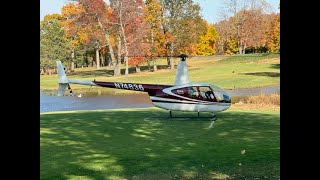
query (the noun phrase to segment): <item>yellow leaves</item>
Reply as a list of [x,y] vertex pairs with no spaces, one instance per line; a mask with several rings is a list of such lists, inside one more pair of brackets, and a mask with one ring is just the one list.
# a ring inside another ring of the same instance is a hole
[[79,40],[81,43],[85,43],[89,41],[89,37],[87,33],[85,32],[79,32],[78,34]]
[[237,41],[235,39],[231,38],[230,37],[227,41],[227,52],[226,50],[225,54],[231,55],[235,54],[238,50],[237,45]]
[[212,55],[216,53],[216,47],[215,43],[217,38],[218,38],[218,33],[217,33],[213,24],[208,25],[208,23],[206,26],[207,30],[205,35],[200,36],[200,43],[197,45],[196,50],[196,54],[201,55]]
[[44,21],[48,21],[56,19],[59,20],[62,18],[60,14],[48,14],[50,15],[46,15],[44,18]]
[[82,5],[80,4],[68,3],[70,4],[67,4],[61,8],[61,12],[62,16],[67,17],[71,15],[77,15],[85,12],[85,11]]
[[162,7],[159,1],[157,0],[149,0],[147,1],[146,2],[146,6],[144,8],[144,12],[146,21],[153,26],[154,26],[158,27],[160,23],[161,13],[161,9]]
[[279,52],[280,50],[280,14],[277,14],[274,18],[273,22],[271,24],[268,36],[268,40],[267,45],[271,52]]
[[80,44],[78,40],[71,40],[70,44],[74,47],[78,47]]

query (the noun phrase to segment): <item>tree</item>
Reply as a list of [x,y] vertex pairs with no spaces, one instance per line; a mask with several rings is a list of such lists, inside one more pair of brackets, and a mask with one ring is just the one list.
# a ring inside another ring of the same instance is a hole
[[137,56],[139,57],[130,57],[130,62],[129,60],[130,65],[135,66],[136,68],[136,72],[140,72],[141,70],[140,71],[140,66],[142,63],[147,61],[147,58],[146,58],[142,56]]
[[279,53],[280,51],[280,13],[278,13],[273,19],[272,24],[271,22],[270,28],[268,34],[268,40],[267,44],[270,51],[274,53]]
[[199,55],[212,55],[216,53],[216,39],[218,38],[218,34],[213,24],[207,24],[207,30],[205,35],[200,36],[200,41],[198,45],[197,43],[197,50],[196,54]]
[[157,65],[156,60],[157,59],[152,56],[159,56],[164,54],[165,52],[165,37],[162,33],[162,30],[160,29],[161,25],[162,11],[162,7],[159,0],[146,0],[146,5],[144,9],[145,19],[149,26],[147,28],[150,34],[149,39],[150,39],[151,49],[150,51],[151,59],[153,63],[153,70],[157,72]]
[[110,6],[113,11],[112,12],[114,18],[112,22],[111,23],[115,25],[117,25],[118,31],[119,36],[121,37],[123,41],[124,55],[124,60],[126,64],[125,72],[125,76],[129,74],[128,67],[128,60],[129,52],[128,45],[129,43],[127,38],[127,34],[128,30],[126,30],[128,25],[134,23],[136,19],[142,16],[143,16],[143,9],[142,11],[143,5],[144,5],[142,0],[133,1],[123,0],[110,0]]
[[236,54],[237,51],[238,53],[237,44],[237,40],[231,37],[227,39],[226,44],[226,50],[225,54],[230,55]]
[[40,65],[43,70],[44,71],[49,70],[49,74],[51,74],[51,70],[50,69],[55,67],[55,62],[56,60],[60,60],[63,62],[69,62],[71,58],[70,55],[70,51],[71,49],[69,45],[66,41],[64,37],[64,31],[62,26],[61,25],[61,16],[58,14],[52,14],[44,17],[44,18],[40,23]]
[[[93,49],[95,50],[96,62],[96,68],[99,69],[100,67],[100,61],[101,61],[99,52],[101,48],[106,42],[104,36],[104,32],[98,26],[94,24],[96,23],[83,25],[83,22],[79,22],[79,19],[73,17],[80,17],[86,12],[82,4],[78,4],[70,3],[62,7],[61,12],[64,18],[63,23],[64,28],[65,26],[66,37],[69,41],[73,48],[72,55],[73,58],[75,55],[75,50],[79,50],[80,48],[84,48],[88,50]],[[74,62],[74,57],[73,60]]]
[[71,47],[72,51],[71,52],[71,71],[74,71],[75,53],[76,49],[80,49],[81,44],[87,41],[87,35],[83,29],[79,30],[79,28],[74,22],[72,18],[72,17],[77,16],[82,13],[84,12],[82,5],[70,3],[65,5],[61,8],[61,12],[62,18],[61,24],[64,28],[65,34],[65,38],[69,43]]
[[150,56],[151,54],[151,48],[150,50],[151,45],[149,41],[149,37],[148,32],[150,32],[150,29],[148,29],[147,23],[145,19],[144,14],[140,14],[139,16],[135,16],[137,17],[130,22],[126,27],[126,31],[128,43],[128,50],[130,51],[130,55],[132,56],[129,61],[130,65],[134,65],[136,68],[136,72],[140,72],[140,64],[148,60],[145,56]]
[[[115,72],[119,72],[116,68],[121,66],[117,66],[120,62],[115,59],[114,52],[110,39],[110,35],[111,27],[109,23],[109,16],[108,18],[109,13],[109,9],[106,3],[102,0],[77,0],[78,3],[83,7],[84,11],[83,11],[76,16],[73,17],[75,23],[79,25],[80,26],[90,26],[99,27],[100,29],[103,33],[105,38],[106,44],[108,48],[111,59],[111,60],[115,65],[114,75],[121,75]],[[96,58],[97,60],[100,58]]]
[[[198,23],[194,23],[201,18],[200,13],[200,5],[195,3],[191,0],[161,0],[162,9],[161,12],[162,16],[161,21],[161,27],[165,36],[166,40],[166,44],[165,45],[168,65],[172,69],[174,69],[174,65],[172,57],[180,48],[180,50],[186,45],[189,40],[183,39],[185,38],[189,39],[189,38],[193,39],[194,36],[189,33],[195,32],[197,31],[192,31],[192,28],[198,28],[196,27],[189,28],[190,25],[195,25]],[[192,36],[186,36],[190,34]]]
[[247,43],[252,36],[260,27],[261,23],[260,24],[261,14],[270,10],[270,5],[264,0],[225,0],[225,6],[221,13],[222,17],[226,20],[228,18],[231,23],[233,30],[237,39],[238,49],[240,54],[244,53],[247,46]]

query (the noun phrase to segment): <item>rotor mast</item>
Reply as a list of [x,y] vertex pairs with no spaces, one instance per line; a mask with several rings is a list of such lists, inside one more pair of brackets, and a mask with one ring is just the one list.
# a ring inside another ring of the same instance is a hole
[[189,57],[185,54],[182,54],[179,56],[181,59],[177,67],[176,76],[175,85],[180,85],[189,83],[189,79],[188,70],[186,62],[186,58]]

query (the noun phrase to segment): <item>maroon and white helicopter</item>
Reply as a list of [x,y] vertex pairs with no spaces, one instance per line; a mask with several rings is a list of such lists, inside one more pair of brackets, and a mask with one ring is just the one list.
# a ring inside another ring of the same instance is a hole
[[211,112],[214,118],[216,112],[227,110],[231,104],[231,99],[229,94],[223,89],[211,84],[205,83],[190,83],[189,80],[188,71],[186,61],[187,55],[181,53],[180,57],[181,59],[177,67],[175,85],[144,84],[138,83],[109,82],[105,82],[93,80],[94,81],[82,80],[69,80],[66,75],[63,65],[60,61],[56,61],[58,74],[58,81],[59,87],[58,92],[58,96],[63,96],[67,87],[72,91],[69,84],[77,84],[91,86],[98,86],[102,87],[147,92],[154,106],[165,109],[170,110],[170,119],[172,116],[172,111],[187,111],[198,112],[198,118],[200,112]]

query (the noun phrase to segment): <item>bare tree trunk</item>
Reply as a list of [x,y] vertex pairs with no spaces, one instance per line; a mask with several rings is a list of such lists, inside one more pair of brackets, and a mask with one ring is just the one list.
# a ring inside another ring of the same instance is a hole
[[169,46],[170,45],[166,44],[166,50],[167,60],[167,64],[169,68],[170,66],[170,64],[171,60],[170,62],[169,51]]
[[245,42],[244,43],[243,50],[243,54],[246,54],[245,49],[246,51],[246,46],[248,37],[249,35],[249,31],[247,34],[246,32]]
[[110,40],[109,34],[106,33],[105,35],[107,44],[109,51],[112,63],[113,62],[117,61],[116,60],[114,54],[114,53]]
[[237,34],[238,38],[237,36],[238,40],[238,46],[239,54],[242,54],[242,41],[240,31],[240,25],[237,25]]
[[74,50],[73,48],[71,55],[72,60],[71,63],[71,72],[74,72],[75,67],[74,66],[74,59],[75,61],[74,54]]
[[111,62],[109,57],[107,52],[105,55],[105,60],[106,58],[105,62],[106,60],[106,64],[109,68],[111,66]]
[[126,38],[124,29],[122,25],[122,22],[120,26],[121,27],[122,35],[124,43],[124,49],[125,53],[124,60],[126,64],[125,71],[125,75],[128,75],[129,74],[128,67],[128,51]]
[[173,53],[173,43],[171,43],[170,50],[170,69],[174,69],[174,62],[172,57]]
[[99,17],[97,17],[98,23],[100,27],[104,32],[105,38],[106,38],[106,42],[108,47],[111,58],[111,61],[114,62],[116,61],[114,54],[114,52],[110,41],[110,37],[108,32],[107,31],[103,26],[101,22]]
[[100,61],[99,54],[99,50],[97,47],[96,52],[96,68],[99,69],[100,69]]
[[150,59],[148,57],[147,61],[148,71],[151,71],[150,64]]
[[111,66],[111,62],[110,59],[106,53],[106,56],[107,66],[111,67],[109,66]]
[[[152,52],[152,56],[154,53],[154,49],[155,51],[154,44],[154,36],[153,29],[151,29],[151,40],[152,50],[151,48]],[[151,59],[153,62],[153,69],[155,73],[157,70],[157,68],[156,59],[152,57]]]
[[142,71],[140,69],[140,66],[137,65],[136,67],[136,71],[137,73]]
[[99,55],[100,59],[102,68],[103,67],[105,66],[105,58],[102,53],[101,51],[100,53],[100,57]]
[[238,44],[238,49],[240,54],[242,54],[242,47],[241,42],[239,46]]
[[125,75],[128,75],[129,74],[128,67],[128,56],[129,52],[128,54],[127,42],[125,33],[122,20],[122,2],[119,2],[119,7],[120,5],[119,10],[120,10],[119,15],[119,22],[121,34],[124,42],[124,49],[125,53],[124,60],[126,64],[125,71]]
[[117,60],[115,64],[114,71],[114,76],[119,76],[121,73],[120,65],[121,61],[121,38],[119,34],[118,36],[118,55]]
[[152,58],[153,62],[153,67],[155,73],[157,70],[157,66],[156,59],[154,58]]

